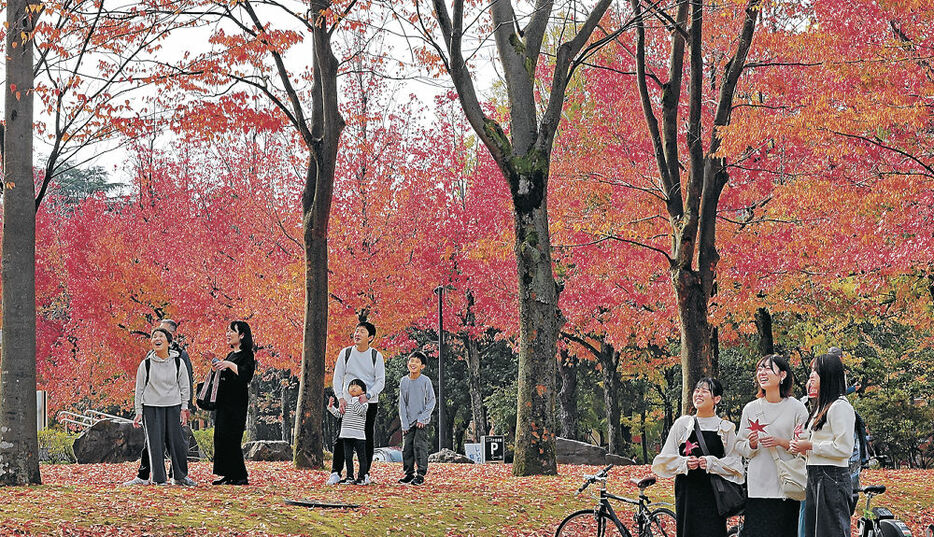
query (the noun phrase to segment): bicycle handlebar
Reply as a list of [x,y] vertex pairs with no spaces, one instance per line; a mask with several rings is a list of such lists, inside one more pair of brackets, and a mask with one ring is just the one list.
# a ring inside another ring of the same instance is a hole
[[579,494],[583,492],[589,485],[597,481],[605,481],[607,477],[608,472],[614,467],[614,464],[610,464],[598,473],[594,475],[585,475],[585,480],[577,492]]

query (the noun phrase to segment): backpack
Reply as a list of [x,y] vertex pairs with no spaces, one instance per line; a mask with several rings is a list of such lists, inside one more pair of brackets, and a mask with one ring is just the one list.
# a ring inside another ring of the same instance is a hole
[[868,438],[864,421],[863,420],[859,413],[855,413],[855,418],[854,433],[857,441],[854,450],[852,460],[857,457],[862,467],[867,465],[869,460],[868,447]]
[[[148,385],[150,377],[151,359],[147,356],[144,361],[146,374],[144,387]],[[180,370],[180,358],[177,353],[175,357],[176,375],[176,379]]]
[[[346,370],[347,363],[349,359],[350,354],[353,347],[347,347],[343,354],[344,366]],[[374,368],[377,360],[377,352],[375,348],[371,348],[371,352],[372,364]]]

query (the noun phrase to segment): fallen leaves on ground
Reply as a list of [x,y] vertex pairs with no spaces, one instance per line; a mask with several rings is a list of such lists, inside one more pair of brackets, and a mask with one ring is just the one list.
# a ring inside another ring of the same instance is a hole
[[[596,473],[598,467],[561,465],[558,476],[513,477],[509,465],[431,465],[426,484],[420,487],[397,485],[401,470],[398,464],[374,463],[373,476],[377,483],[369,486],[325,486],[326,471],[295,470],[290,463],[249,462],[250,486],[211,486],[211,463],[192,463],[189,475],[200,484],[194,488],[142,486],[124,487],[119,484],[135,476],[134,464],[52,465],[42,467],[43,486],[0,488],[0,535],[123,536],[227,536],[231,535],[274,536],[320,535],[349,536],[403,535],[408,536],[549,536],[567,513],[595,505],[590,493],[574,496],[583,475]],[[890,490],[873,502],[893,509],[912,529],[916,536],[923,535],[922,526],[934,522],[934,494],[927,485],[934,477],[933,471],[865,471],[863,484],[885,484]],[[608,488],[618,495],[636,497],[638,490],[629,479],[650,474],[648,466],[614,467]],[[361,504],[360,509],[314,509],[284,504],[286,498]],[[656,502],[672,502],[672,480],[661,480],[648,494]],[[620,519],[630,521],[626,513]]]

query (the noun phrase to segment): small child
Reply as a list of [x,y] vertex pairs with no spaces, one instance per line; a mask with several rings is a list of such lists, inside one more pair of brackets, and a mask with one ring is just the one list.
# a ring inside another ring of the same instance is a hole
[[[362,380],[355,378],[349,383],[348,392],[352,397],[343,412],[334,406],[334,397],[329,398],[328,410],[335,416],[342,419],[339,437],[343,442],[345,463],[348,476],[341,483],[364,485],[369,484],[369,460],[366,456],[365,427],[368,404],[365,397],[366,385]],[[353,456],[356,450],[359,464],[358,478],[354,481]]]
[[[407,364],[409,374],[401,378],[399,390],[399,411],[401,427],[403,432],[403,467],[405,474],[398,482],[403,484],[422,485],[427,472],[429,451],[427,426],[430,421],[435,405],[435,393],[430,379],[422,374],[427,359],[423,353],[416,351],[410,357]],[[416,476],[416,461],[418,468]]]

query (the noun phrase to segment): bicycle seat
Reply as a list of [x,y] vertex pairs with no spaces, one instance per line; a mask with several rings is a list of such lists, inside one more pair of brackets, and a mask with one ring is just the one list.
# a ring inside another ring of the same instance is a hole
[[871,485],[873,486],[868,486],[861,489],[862,492],[866,494],[871,494],[875,495],[884,493],[886,490],[886,485]]
[[655,484],[658,479],[654,476],[648,476],[641,479],[634,478],[630,481],[638,487],[638,488],[643,489],[647,488]]

